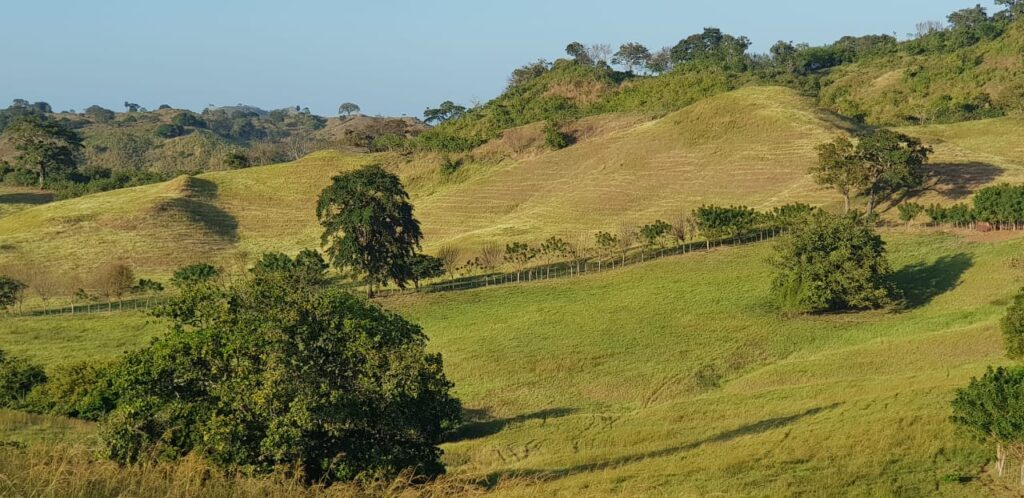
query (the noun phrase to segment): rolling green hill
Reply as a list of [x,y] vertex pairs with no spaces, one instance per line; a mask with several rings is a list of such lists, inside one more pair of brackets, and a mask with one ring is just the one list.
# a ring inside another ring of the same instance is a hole
[[[631,496],[803,496],[827,493],[854,496],[960,496],[1013,495],[1016,477],[997,479],[985,467],[992,449],[957,437],[948,421],[952,391],[990,365],[1004,362],[997,322],[1023,276],[1008,268],[1007,261],[1024,250],[1024,240],[986,242],[940,233],[908,234],[901,230],[886,234],[900,286],[910,302],[907,311],[804,317],[782,317],[767,303],[769,244],[674,257],[640,266],[572,279],[462,292],[398,297],[383,302],[423,326],[435,351],[441,352],[470,420],[444,447],[452,476],[497,487],[498,496],[588,496],[608,494]],[[161,326],[135,314],[90,316],[80,322],[63,317],[18,318],[0,322],[0,348],[51,364],[64,360],[99,359],[143,343]],[[89,439],[90,427],[45,417],[28,420],[9,414],[0,417],[17,440]],[[116,469],[105,467],[113,494],[141,489],[118,477]],[[153,487],[177,474],[171,472],[144,482]],[[88,469],[68,464],[67,471],[90,475]]]
[[[816,159],[814,147],[849,127],[844,121],[815,109],[811,102],[782,87],[749,87],[708,99],[662,118],[633,125],[628,117],[589,126],[608,129],[563,150],[543,152],[497,163],[467,158],[454,174],[441,173],[438,156],[320,152],[291,163],[183,177],[165,183],[109,192],[19,210],[0,219],[0,262],[49,261],[85,281],[94,269],[112,261],[127,260],[144,275],[164,276],[179,265],[209,259],[227,265],[241,254],[253,255],[272,250],[291,251],[319,245],[319,228],[314,218],[314,199],[335,173],[372,162],[382,162],[397,172],[409,187],[426,235],[427,251],[451,243],[471,253],[484,242],[537,241],[551,235],[590,237],[597,230],[617,230],[622,223],[648,223],[658,218],[670,220],[703,204],[743,204],[762,209],[793,202],[837,206],[838,196],[815,185],[805,172]],[[1024,179],[1015,117],[908,129],[935,144],[938,151],[932,170],[941,182],[920,200],[949,203],[966,197],[980,186],[999,181]]]

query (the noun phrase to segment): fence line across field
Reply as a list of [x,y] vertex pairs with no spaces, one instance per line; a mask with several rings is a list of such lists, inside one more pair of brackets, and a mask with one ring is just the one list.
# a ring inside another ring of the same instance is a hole
[[[505,272],[467,277],[403,289],[383,289],[376,291],[376,297],[381,298],[407,294],[445,292],[456,291],[553,279],[570,278],[617,269],[671,256],[700,252],[706,252],[719,247],[742,245],[768,240],[782,234],[782,229],[762,231],[744,236],[715,240],[689,242],[678,246],[647,250],[608,259],[582,258],[577,261],[565,261],[544,265],[528,267],[518,271]],[[15,316],[39,316],[107,313],[150,309],[165,302],[164,298],[154,297],[81,304],[71,304],[59,307],[19,311]]]

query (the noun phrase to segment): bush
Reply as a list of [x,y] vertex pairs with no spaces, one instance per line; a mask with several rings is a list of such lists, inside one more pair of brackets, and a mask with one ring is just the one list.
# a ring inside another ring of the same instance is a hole
[[10,356],[0,350],[0,407],[11,408],[19,407],[26,395],[35,387],[46,382],[47,378],[43,368],[23,358]]
[[558,150],[566,147],[570,145],[570,141],[568,137],[560,131],[558,126],[551,122],[547,122],[544,128],[545,145],[551,149]]
[[863,220],[819,211],[807,218],[806,223],[794,225],[778,244],[772,262],[777,272],[772,285],[772,293],[785,310],[801,312],[817,312],[877,308],[894,303],[899,293],[887,279],[892,271],[885,255],[885,243]]
[[1024,453],[1024,411],[1019,408],[1024,405],[1024,368],[1002,368],[994,369],[990,368],[981,379],[974,378],[967,387],[958,390],[952,404],[953,412],[950,420],[967,434],[980,441],[997,444],[997,467],[1001,469],[1005,462],[1006,451],[1003,446],[1009,446],[1012,452],[1019,455]]
[[441,355],[426,353],[426,338],[420,328],[339,288],[301,288],[284,272],[268,271],[231,286],[209,285],[187,288],[165,309],[172,310],[173,330],[144,349],[128,354],[112,376],[119,403],[100,429],[108,456],[126,464],[150,454],[172,459],[194,453],[225,470],[261,475],[279,469],[297,469],[306,480],[327,482],[394,475],[408,468],[427,476],[443,472],[438,444],[460,419],[461,407],[449,393],[452,385],[444,376]]
[[754,210],[743,206],[722,207],[712,205],[708,206],[702,206],[694,211],[693,215],[697,228],[706,239],[711,240],[740,236],[750,231],[756,224],[758,216]]
[[1001,326],[1004,338],[1006,351],[1009,358],[1017,360],[1024,359],[1024,290],[1018,293],[1001,322]]
[[154,134],[159,137],[169,139],[178,137],[186,134],[185,128],[179,125],[173,124],[163,124],[154,129]]
[[109,376],[110,365],[83,362],[59,367],[50,372],[45,383],[37,385],[28,393],[23,406],[27,410],[89,420],[99,420],[114,408],[116,399],[112,391]]

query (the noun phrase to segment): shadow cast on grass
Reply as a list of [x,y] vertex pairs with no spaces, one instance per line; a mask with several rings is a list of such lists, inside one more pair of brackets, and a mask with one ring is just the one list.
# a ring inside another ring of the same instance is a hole
[[793,415],[767,419],[722,432],[704,439],[678,446],[592,463],[553,470],[526,470],[510,472],[499,472],[489,475],[482,484],[490,488],[496,486],[502,479],[522,477],[551,481],[585,473],[597,472],[654,458],[660,458],[694,450],[708,444],[727,442],[740,437],[759,434],[784,427],[806,418],[837,408],[842,403],[835,403],[830,405],[813,408]]
[[48,203],[53,201],[55,198],[54,194],[47,192],[22,192],[20,193],[0,194],[0,204],[20,204],[39,205]]
[[952,290],[959,284],[962,276],[973,264],[973,257],[966,253],[959,253],[954,255],[944,256],[929,264],[923,263],[917,263],[905,266],[894,273],[892,278],[898,288],[902,290],[908,308],[916,308],[926,305],[936,297]]
[[1001,176],[1004,170],[991,164],[978,162],[970,162],[966,163],[948,163],[927,165],[926,171],[932,182],[927,189],[936,192],[947,199],[956,200],[962,200],[979,188],[991,183]]
[[577,411],[571,408],[553,408],[532,413],[520,415],[514,417],[499,419],[491,418],[487,410],[474,410],[468,409],[464,411],[464,417],[466,421],[447,438],[446,442],[456,442],[480,438],[499,433],[507,426],[532,420],[541,420],[545,421],[550,418],[559,418],[567,416]]

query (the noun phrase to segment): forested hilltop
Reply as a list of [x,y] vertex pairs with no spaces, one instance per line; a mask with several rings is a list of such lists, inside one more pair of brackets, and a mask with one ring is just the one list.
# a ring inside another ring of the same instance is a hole
[[[9,107],[0,111],[0,176],[5,184],[15,186],[41,186],[65,197],[168,180],[179,175],[240,168],[291,161],[317,150],[332,148],[365,149],[378,135],[413,136],[429,127],[417,119],[374,117],[359,114],[359,107],[350,103],[340,106],[338,118],[326,118],[312,114],[309,109],[298,106],[268,111],[247,105],[207,108],[198,113],[161,104],[155,111],[125,100],[123,113],[95,105],[78,112],[71,110],[57,112],[47,103],[15,99]],[[51,170],[41,174],[39,163]]]
[[678,44],[653,51],[635,42],[623,43],[616,52],[608,44],[584,45],[575,41],[566,47],[567,58],[549,62],[541,59],[513,71],[505,92],[494,100],[469,110],[455,105],[440,118],[450,118],[415,141],[415,145],[450,151],[469,149],[500,135],[503,130],[540,121],[547,122],[550,145],[566,145],[572,137],[558,137],[566,123],[584,116],[613,112],[669,113],[707,97],[753,84],[787,85],[816,100],[823,108],[872,125],[901,125],[951,122],[1001,116],[1024,110],[1024,22],[1024,3],[1019,0],[998,0],[1005,9],[991,15],[980,5],[951,13],[945,22],[923,21],[904,42],[891,35],[845,36],[824,47],[779,40],[767,54],[750,53],[750,39],[711,28],[682,39]]

